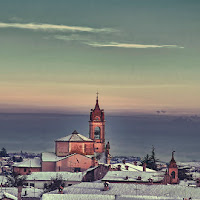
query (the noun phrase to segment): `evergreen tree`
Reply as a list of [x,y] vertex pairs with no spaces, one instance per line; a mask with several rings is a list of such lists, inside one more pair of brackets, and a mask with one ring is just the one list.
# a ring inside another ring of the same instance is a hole
[[145,162],[146,163],[146,167],[154,170],[157,170],[157,166],[156,162],[158,162],[158,158],[157,160],[155,154],[155,149],[153,145],[152,147],[152,151],[150,157],[149,154],[146,155],[142,161],[142,166]]
[[0,157],[6,157],[7,156],[7,152],[5,148],[3,147],[0,152]]

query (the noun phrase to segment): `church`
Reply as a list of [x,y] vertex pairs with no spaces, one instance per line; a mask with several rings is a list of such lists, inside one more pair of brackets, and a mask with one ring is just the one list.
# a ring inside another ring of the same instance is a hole
[[[97,166],[101,163],[102,164],[109,164],[109,171],[124,171],[121,169],[112,169],[110,163],[111,157],[109,152],[110,148],[109,141],[105,146],[105,121],[104,110],[100,108],[98,98],[98,94],[97,92],[96,103],[94,109],[91,109],[90,113],[89,128],[89,138],[79,133],[75,130],[69,135],[55,140],[55,152],[45,152],[41,154],[41,158],[30,159],[21,163],[13,165],[13,171],[19,174],[23,175],[27,175],[33,172],[81,172],[85,171],[89,168]],[[174,152],[172,152],[172,158],[168,167],[168,169],[158,184],[169,184],[167,183],[175,184],[179,182],[178,175],[178,168],[176,162],[174,158]],[[146,171],[146,164],[145,167],[145,171],[143,165],[143,174],[145,177]],[[129,173],[128,166],[127,165],[124,173]],[[137,179],[136,182],[144,183],[140,179]],[[138,168],[142,166],[136,166],[138,174]],[[113,181],[111,176],[109,182]],[[126,178],[125,182],[130,182]],[[116,176],[113,177],[116,179]],[[120,166],[118,163],[118,167]]]
[[75,130],[71,134],[61,138],[55,140],[55,152],[46,152],[42,153],[40,163],[35,163],[35,159],[33,162],[27,162],[27,166],[20,167],[20,165],[14,166],[14,172],[22,174],[29,174],[32,172],[36,172],[40,171],[47,172],[57,172],[61,171],[76,172],[81,172],[86,170],[91,167],[94,167],[98,165],[97,157],[101,159],[101,163],[110,164],[111,157],[109,153],[110,146],[109,141],[105,147],[105,123],[104,110],[100,108],[98,100],[98,94],[97,92],[96,103],[94,109],[91,109],[90,115],[89,126],[89,138],[82,135]]

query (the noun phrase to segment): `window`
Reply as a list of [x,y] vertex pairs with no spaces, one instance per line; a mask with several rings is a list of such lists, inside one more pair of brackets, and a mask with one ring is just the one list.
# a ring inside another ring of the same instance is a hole
[[171,174],[172,178],[175,179],[175,173],[174,170]]
[[74,168],[74,172],[81,172],[81,168]]
[[100,139],[100,127],[95,127],[95,131],[94,136],[95,139]]
[[35,184],[34,183],[30,183],[31,188],[32,187],[35,187]]
[[26,170],[28,169],[24,168],[24,172],[28,171]]

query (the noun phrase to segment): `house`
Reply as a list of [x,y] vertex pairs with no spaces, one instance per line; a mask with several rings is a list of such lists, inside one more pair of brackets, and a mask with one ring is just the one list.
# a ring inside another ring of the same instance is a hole
[[116,183],[125,183],[150,184],[162,184],[164,176],[164,173],[162,172],[157,172],[135,171],[108,171],[108,173],[104,176],[102,180],[103,182]]
[[52,200],[50,199],[58,200],[62,200],[66,199],[71,200],[71,199],[75,200],[79,198],[78,197],[82,200],[89,199],[103,199],[105,194],[105,199],[126,200],[147,200],[152,199],[157,200],[155,199],[164,200],[182,200],[183,198],[187,199],[191,198],[196,200],[200,200],[200,191],[199,189],[186,186],[174,185],[158,185],[154,184],[152,185],[138,184],[108,183],[108,186],[103,183],[98,183],[82,182],[82,183],[74,185],[70,187],[64,188],[63,194],[58,194],[58,191],[53,191],[43,195],[41,200]]
[[25,180],[24,182],[26,186],[30,186],[41,189],[42,189],[46,188],[44,187],[52,183],[52,181],[58,179],[56,180],[61,180],[64,182],[65,186],[69,186],[80,183],[81,182],[84,175],[82,172],[73,173],[69,172],[32,172],[31,175],[27,175]]
[[98,100],[98,92],[97,94],[95,108],[91,110],[90,114],[89,129],[89,139],[75,130],[71,134],[61,138],[55,140],[55,152],[45,152],[41,154],[41,159],[30,159],[25,161],[21,163],[15,164],[13,166],[13,171],[22,175],[29,174],[32,172],[37,172],[41,171],[46,172],[62,172],[66,171],[71,172],[82,172],[86,170],[91,167],[94,167],[98,165],[98,161],[96,160],[96,156],[103,155],[105,154],[106,156],[104,160],[109,163],[111,158],[109,153],[110,145],[108,142],[105,149],[105,125],[104,110],[100,108]]
[[22,192],[21,190],[19,194],[18,193],[19,191],[17,187],[2,187],[0,191],[0,200],[2,199],[5,200],[16,200],[18,199],[18,195],[20,196],[22,200],[40,200],[41,197],[43,193],[43,190],[35,188],[26,187],[22,188]]
[[86,170],[91,167],[94,167],[97,163],[94,157],[92,156],[84,155],[75,153],[65,156],[59,157],[54,153],[42,153],[42,171],[45,172],[49,172],[53,171],[58,172],[62,171],[75,172],[81,172]]
[[13,172],[14,172],[21,175],[25,175],[29,174],[33,172],[37,172],[41,171],[41,159],[38,157],[33,158],[35,159],[29,159],[22,161],[24,162],[17,163],[13,165]]
[[85,174],[82,180],[82,181],[87,182],[91,182],[95,181],[100,180],[106,175],[110,168],[110,165],[100,164],[99,165],[92,168],[89,168],[89,169],[85,171]]

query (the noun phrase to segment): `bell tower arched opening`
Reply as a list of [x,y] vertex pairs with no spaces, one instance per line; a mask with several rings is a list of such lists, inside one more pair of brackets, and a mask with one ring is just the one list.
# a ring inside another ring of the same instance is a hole
[[171,174],[172,179],[175,179],[175,173],[174,170]]
[[98,127],[95,127],[94,138],[95,139],[100,139],[100,135],[101,131],[100,127],[96,126]]

